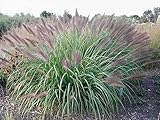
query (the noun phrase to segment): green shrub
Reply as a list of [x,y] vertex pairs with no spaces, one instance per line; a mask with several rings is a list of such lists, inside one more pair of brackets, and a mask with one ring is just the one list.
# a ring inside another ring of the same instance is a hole
[[0,39],[2,35],[6,32],[12,28],[19,27],[24,23],[33,22],[35,22],[37,19],[33,16],[32,16],[29,14],[25,15],[23,13],[19,14],[15,14],[13,17],[1,14],[0,15]]
[[[117,112],[121,105],[123,108],[122,98],[126,97],[131,101],[134,86],[132,81],[137,79],[140,75],[141,68],[148,54],[148,43],[149,45],[148,36],[144,33],[138,33],[131,24],[129,21],[118,21],[110,17],[98,15],[90,20],[88,18],[81,16],[76,13],[76,15],[69,18],[67,14],[65,14],[53,20],[44,21],[44,20],[34,25],[25,25],[18,30],[27,33],[23,36],[17,32],[10,32],[8,35],[2,36],[7,45],[22,53],[25,57],[18,65],[17,69],[12,73],[8,79],[7,84],[10,93],[14,98],[20,102],[22,108],[26,111],[26,109],[41,108],[43,114],[53,113],[54,114],[62,117],[65,115],[71,116],[76,113],[83,115],[85,113],[92,113],[97,118],[101,119],[102,114],[109,116],[114,112]],[[6,60],[2,62],[8,63]],[[11,54],[6,52],[4,53]]]
[[2,34],[11,28],[11,22],[12,22],[10,17],[9,16],[0,14],[0,37],[1,39]]
[[26,14],[26,15],[22,13],[20,14],[15,14],[12,18],[12,23],[13,27],[20,27],[22,24],[27,23],[36,22],[37,20],[38,19],[33,16],[29,14]]

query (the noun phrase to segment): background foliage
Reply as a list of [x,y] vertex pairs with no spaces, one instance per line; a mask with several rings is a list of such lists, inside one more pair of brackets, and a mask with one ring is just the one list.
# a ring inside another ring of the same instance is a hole
[[37,19],[33,16],[29,14],[25,15],[23,13],[19,14],[16,14],[13,16],[12,17],[7,15],[2,15],[4,14],[0,13],[0,39],[2,35],[2,34],[11,29],[11,28],[20,27],[23,23],[32,22],[36,21]]

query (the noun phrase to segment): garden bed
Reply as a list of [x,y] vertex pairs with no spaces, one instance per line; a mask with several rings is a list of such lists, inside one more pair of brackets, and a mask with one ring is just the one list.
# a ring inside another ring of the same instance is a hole
[[158,120],[158,115],[160,111],[160,95],[157,90],[155,81],[152,79],[148,79],[144,80],[144,83],[142,87],[143,87],[146,92],[146,94],[142,96],[141,100],[137,103],[132,105],[130,105],[126,103],[126,110],[121,112],[119,116],[119,120]]
[[[117,115],[116,119],[119,120],[156,120],[158,119],[158,115],[160,111],[160,95],[157,91],[156,84],[155,86],[155,81],[152,79],[146,79],[143,84],[142,87],[144,87],[145,93],[146,94],[142,96],[138,103],[137,103],[130,105],[129,105],[127,101],[125,104],[126,110],[122,110],[119,115]],[[0,90],[0,113],[1,117],[0,117],[2,120],[2,116],[6,115],[6,113],[11,113],[11,115],[13,115],[14,120],[39,120],[41,116],[40,112],[36,111],[36,110],[28,112],[29,113],[22,118],[21,114],[19,112],[17,104],[6,94],[5,90],[1,85]],[[74,118],[71,119],[76,120],[83,119],[88,120],[94,120],[94,118],[93,117],[85,116],[84,118],[80,118],[80,117],[76,115]],[[48,120],[50,120],[53,118],[48,117]]]

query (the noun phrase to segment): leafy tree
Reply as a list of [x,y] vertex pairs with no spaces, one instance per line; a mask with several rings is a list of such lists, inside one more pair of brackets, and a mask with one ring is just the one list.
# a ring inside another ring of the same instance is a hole
[[54,14],[46,11],[44,11],[39,15],[42,17],[43,17],[47,18],[52,16]]
[[137,15],[132,15],[131,18],[134,18],[138,20],[141,18]]
[[154,7],[154,10],[155,22],[157,21],[158,17],[160,14],[160,7],[156,7],[155,9]]
[[158,16],[159,14],[160,16],[160,7],[156,7],[155,9],[154,7],[154,14]]
[[141,21],[147,22],[151,22],[155,23],[157,20],[159,14],[160,16],[160,7],[156,7],[156,9],[155,7],[153,11],[149,10],[144,11],[142,18],[143,20]]
[[153,22],[154,20],[154,14],[151,10],[148,10],[144,11],[143,15],[144,19],[146,19],[147,22]]
[[129,17],[134,21],[132,22],[135,22],[140,21],[140,17],[137,15],[133,15]]

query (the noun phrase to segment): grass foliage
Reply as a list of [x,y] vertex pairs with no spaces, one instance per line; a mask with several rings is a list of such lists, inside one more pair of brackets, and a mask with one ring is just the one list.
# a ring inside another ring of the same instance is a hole
[[159,44],[160,38],[160,33],[159,35],[160,31],[160,23],[147,23],[145,24],[141,24],[137,25],[137,30],[143,32],[147,32],[147,33],[149,36],[151,40],[150,43],[150,47],[156,50],[157,52],[155,56],[160,57],[160,55],[157,55],[160,53],[159,49],[160,51],[160,42]]
[[[65,115],[71,116],[76,113],[83,115],[85,113],[92,113],[97,118],[101,119],[102,114],[109,116],[114,112],[118,112],[121,105],[123,107],[122,99],[127,98],[131,101],[134,86],[133,81],[137,79],[140,75],[141,68],[144,62],[149,56],[150,51],[148,47],[149,43],[148,37],[146,33],[140,33],[135,30],[135,27],[130,22],[122,20],[116,20],[112,17],[97,15],[90,20],[86,17],[80,15],[76,12],[75,16],[70,16],[66,13],[62,16],[61,16],[47,20],[42,20],[38,23],[30,25],[25,25],[17,31],[13,31],[4,36],[3,35],[4,44],[9,47],[18,51],[24,56],[24,59],[18,63],[17,67],[8,78],[7,83],[10,95],[12,95],[21,105],[21,106],[25,111],[29,109],[40,108],[43,114],[54,113],[55,115],[63,117]],[[11,52],[4,48],[2,50],[4,53],[12,56]],[[3,64],[10,64],[10,62],[5,59],[1,58]],[[23,34],[19,34],[22,32],[23,30]]]
[[147,23],[145,24],[141,24],[137,25],[137,30],[143,32],[147,32],[151,40],[150,41],[150,48],[154,50],[154,53],[149,63],[145,69],[154,69],[158,72],[154,72],[157,73],[153,76],[151,77],[154,79],[157,86],[156,86],[159,92],[160,90],[160,74],[159,76],[160,70],[160,23]]

